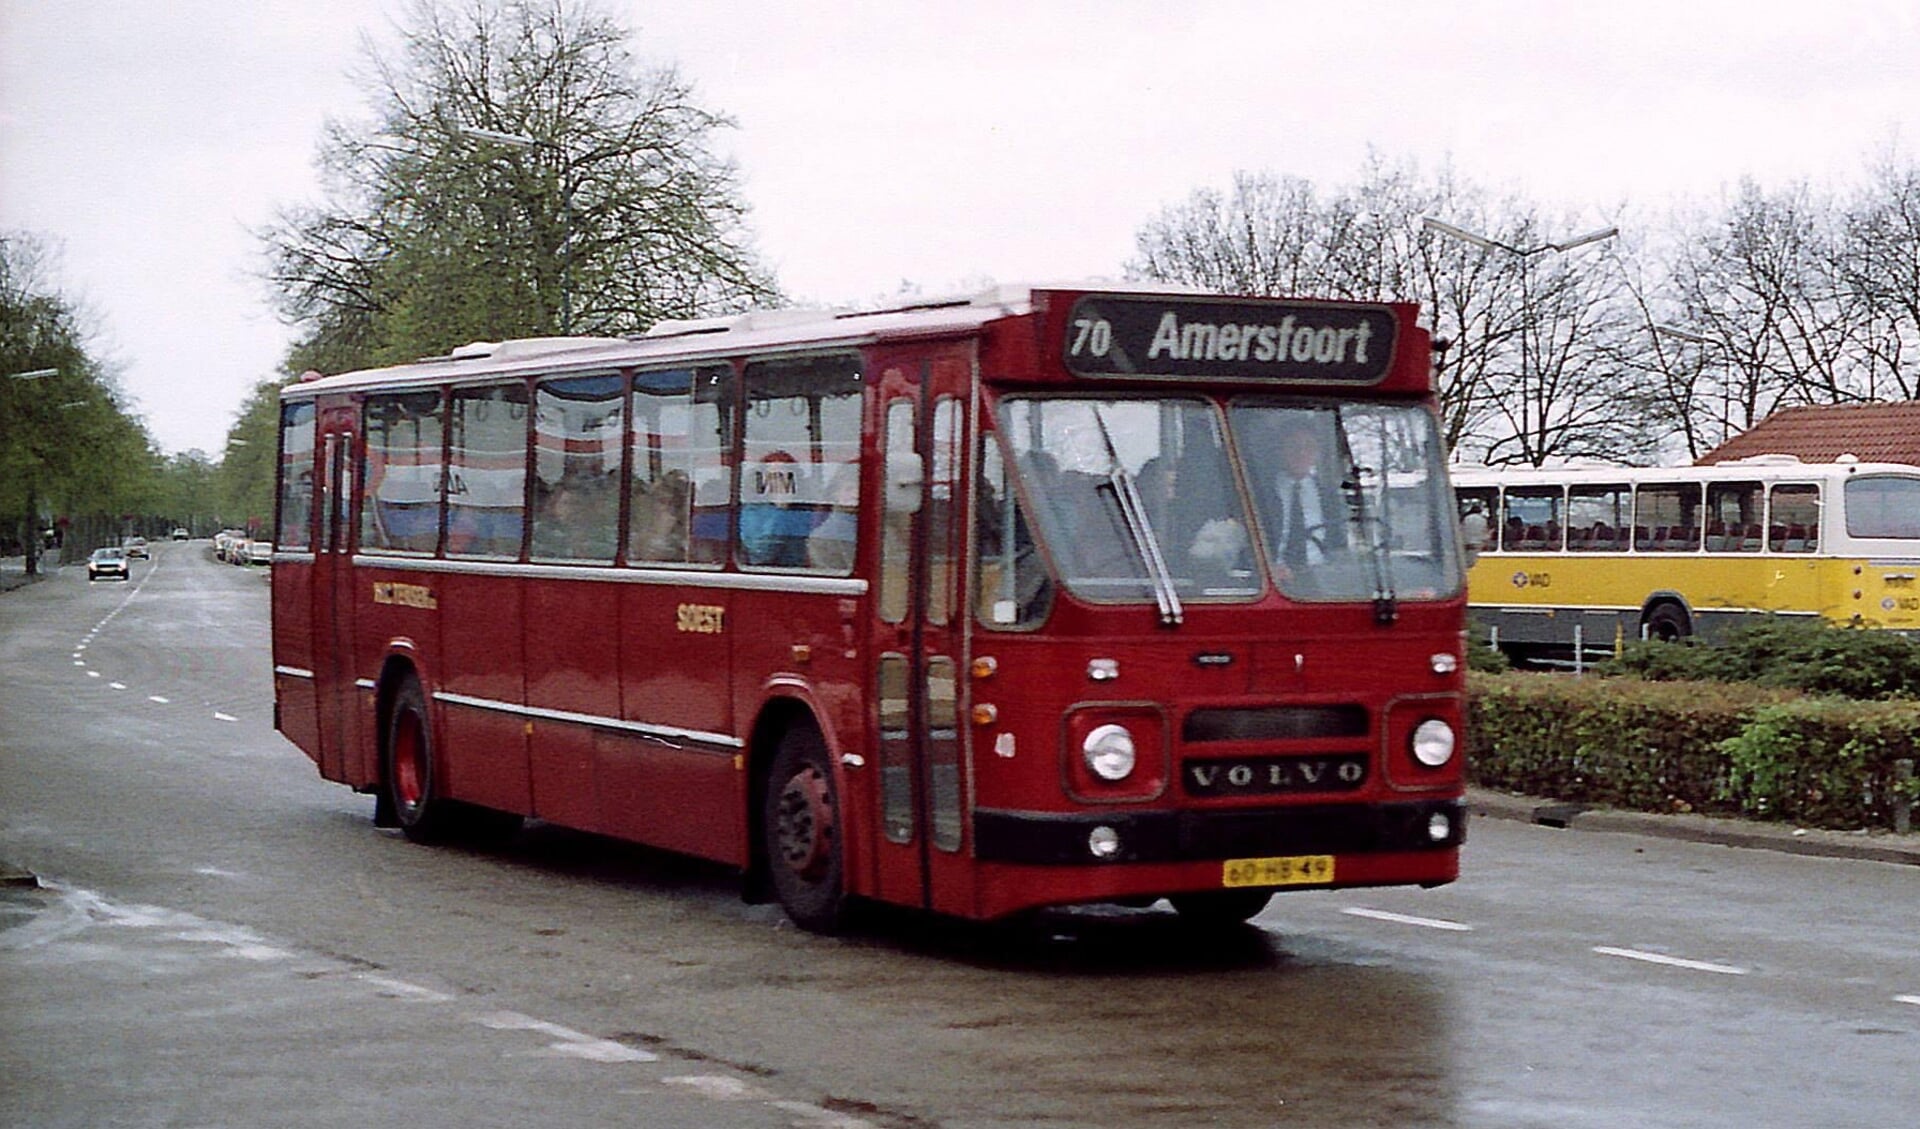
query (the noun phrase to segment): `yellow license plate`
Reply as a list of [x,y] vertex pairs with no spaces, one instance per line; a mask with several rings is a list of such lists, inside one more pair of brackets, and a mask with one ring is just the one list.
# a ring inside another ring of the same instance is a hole
[[1330,855],[1311,855],[1227,860],[1223,865],[1222,885],[1228,887],[1271,886],[1325,884],[1333,882],[1335,874],[1335,857]]

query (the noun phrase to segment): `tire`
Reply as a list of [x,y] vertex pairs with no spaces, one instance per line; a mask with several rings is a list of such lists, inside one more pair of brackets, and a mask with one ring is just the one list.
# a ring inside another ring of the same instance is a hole
[[844,926],[848,912],[844,881],[844,850],[837,797],[824,740],[811,726],[799,726],[783,735],[768,774],[762,812],[762,833],[769,875],[777,899],[788,916],[803,930],[830,935]]
[[1169,901],[1184,920],[1201,928],[1221,928],[1243,924],[1259,914],[1271,899],[1273,891],[1268,889],[1230,889],[1169,896]]
[[1669,642],[1681,642],[1692,635],[1692,626],[1686,611],[1678,605],[1670,602],[1663,602],[1653,607],[1648,613],[1644,622],[1647,638],[1654,641]]
[[443,842],[452,836],[457,815],[452,802],[437,794],[438,788],[431,724],[426,698],[416,677],[408,675],[397,692],[391,708],[383,751],[383,785],[394,821],[410,841],[426,844]]

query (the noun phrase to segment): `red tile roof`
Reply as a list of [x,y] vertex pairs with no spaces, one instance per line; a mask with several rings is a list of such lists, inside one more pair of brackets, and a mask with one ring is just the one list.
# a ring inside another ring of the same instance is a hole
[[1851,454],[1863,461],[1883,461],[1920,465],[1920,400],[1888,403],[1795,407],[1779,410],[1748,430],[1698,457],[1695,465],[1707,465],[1763,454],[1791,454],[1806,462],[1832,462],[1840,455]]

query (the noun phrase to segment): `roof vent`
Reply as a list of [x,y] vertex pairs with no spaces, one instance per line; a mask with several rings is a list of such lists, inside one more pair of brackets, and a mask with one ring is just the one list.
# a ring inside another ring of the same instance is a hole
[[[1720,465],[1775,466],[1799,465],[1803,462],[1798,456],[1782,453],[1766,453],[1723,461]],[[1850,456],[1842,456],[1843,460]]]
[[449,350],[448,358],[454,360],[464,360],[485,358],[491,356],[499,346],[498,342],[478,341]]
[[1835,459],[1835,463],[1848,465],[1855,464],[1861,461],[1856,454],[1849,452],[1838,455]]

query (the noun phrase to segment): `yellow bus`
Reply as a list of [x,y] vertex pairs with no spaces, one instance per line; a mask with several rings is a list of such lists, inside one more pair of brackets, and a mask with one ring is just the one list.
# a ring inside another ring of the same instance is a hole
[[1641,468],[1458,469],[1453,476],[1470,558],[1470,616],[1477,634],[1516,657],[1585,660],[1612,654],[1627,639],[1711,638],[1744,617],[1762,614],[1815,617],[1836,623],[1915,632],[1920,624],[1920,466],[1859,461],[1846,456],[1832,463],[1804,463],[1791,456],[1765,455],[1708,466]]

